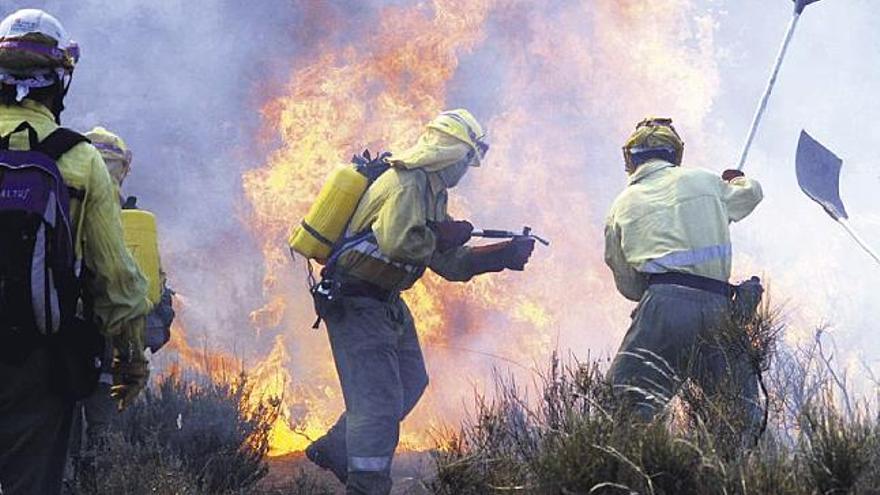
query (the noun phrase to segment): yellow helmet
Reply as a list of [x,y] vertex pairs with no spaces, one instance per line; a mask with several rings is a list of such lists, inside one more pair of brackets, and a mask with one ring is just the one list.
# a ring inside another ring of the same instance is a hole
[[454,109],[456,110],[445,111],[440,114],[427,125],[428,128],[436,130],[453,137],[465,143],[473,150],[474,156],[473,164],[478,166],[488,150],[489,146],[483,141],[485,137],[485,131],[473,115],[467,109]]
[[99,151],[107,166],[108,171],[119,187],[125,178],[129,174],[132,158],[132,154],[125,142],[117,135],[100,126],[98,126],[84,134]]
[[623,147],[623,152],[626,164],[626,170],[631,173],[643,162],[651,158],[663,159],[680,166],[683,158],[684,144],[672,124],[672,119],[666,118],[647,118],[637,124],[635,132],[630,136]]

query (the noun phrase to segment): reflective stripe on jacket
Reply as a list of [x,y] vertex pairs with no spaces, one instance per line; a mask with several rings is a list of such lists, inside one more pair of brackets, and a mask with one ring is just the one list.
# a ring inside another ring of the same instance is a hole
[[728,183],[715,174],[706,170],[680,167],[661,160],[653,160],[639,167],[629,180],[629,185],[616,199],[607,218],[605,233],[606,242],[605,259],[612,271],[619,291],[628,299],[639,300],[646,287],[648,274],[671,272],[688,273],[724,281],[730,278],[732,254],[729,224],[741,220],[751,213],[764,197],[758,181],[743,177]]
[[467,258],[469,248],[463,247],[440,253],[436,252],[436,241],[434,233],[428,226],[428,222],[439,222],[449,219],[447,212],[447,190],[433,173],[418,169],[407,170],[395,167],[380,176],[365,194],[351,221],[349,232],[370,234],[347,248],[339,258],[337,269],[342,273],[374,284],[387,290],[400,291],[410,288],[423,274],[427,266],[448,280],[467,280],[472,276]]
[[[101,330],[105,335],[112,336],[123,334],[142,340],[144,317],[148,312],[147,282],[137,268],[124,244],[116,189],[97,150],[89,143],[80,143],[60,158],[57,164],[67,186],[86,192],[84,200],[71,199],[71,225],[76,231],[75,253],[92,275],[86,278],[87,288],[94,301],[94,311],[101,324]],[[8,106],[0,105],[0,135],[10,134],[25,120],[35,129],[40,139],[44,139],[58,127],[51,112],[44,106],[26,98],[21,105]],[[9,143],[11,149],[28,149],[27,133],[15,134]]]

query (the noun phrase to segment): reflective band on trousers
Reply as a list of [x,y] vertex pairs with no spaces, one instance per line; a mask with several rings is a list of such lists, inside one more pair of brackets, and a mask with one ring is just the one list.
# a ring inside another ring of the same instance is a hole
[[695,266],[708,262],[721,259],[729,259],[732,255],[732,248],[730,244],[705,247],[692,250],[674,252],[648,262],[642,267],[640,271],[646,273],[664,273],[668,271],[672,268],[677,268],[687,266]]
[[356,457],[352,456],[348,458],[348,471],[356,471],[379,472],[390,469],[392,458],[391,456],[373,457]]

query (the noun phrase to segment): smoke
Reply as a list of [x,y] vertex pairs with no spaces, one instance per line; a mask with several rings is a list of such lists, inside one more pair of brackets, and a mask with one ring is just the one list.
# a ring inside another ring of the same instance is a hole
[[[278,276],[290,266],[281,249],[292,211],[302,216],[328,168],[345,159],[341,148],[355,148],[359,141],[396,149],[414,139],[420,125],[442,108],[465,106],[476,110],[488,126],[493,149],[482,167],[474,171],[453,194],[453,215],[469,218],[478,225],[513,229],[527,223],[554,241],[550,250],[539,249],[527,272],[481,277],[465,286],[452,286],[429,276],[408,298],[421,329],[433,385],[413,419],[422,431],[434,419],[456,419],[471,387],[484,388],[493,368],[509,368],[522,377],[533,378],[527,370],[543,364],[554,349],[608,355],[625,327],[631,305],[617,295],[602,262],[604,210],[624,183],[619,144],[636,120],[651,112],[680,116],[680,128],[692,131],[695,144],[705,140],[703,124],[718,90],[712,10],[681,1],[648,8],[636,3],[605,2],[577,3],[481,2],[461,11],[462,2],[448,0],[420,6],[383,10],[386,23],[351,46],[334,46],[295,70],[286,95],[267,104],[269,128],[277,128],[285,144],[265,167],[245,175],[245,188],[256,212],[252,222],[265,240],[267,306],[257,314],[261,327],[304,328],[308,312],[306,292]],[[326,356],[326,343],[300,334],[292,347],[314,366],[308,370],[318,390],[322,381],[320,358]],[[633,39],[620,33],[645,32]],[[290,197],[284,191],[307,191]]]
[[[879,104],[872,96],[880,80],[880,69],[873,63],[880,41],[875,29],[880,16],[869,1],[845,0],[834,2],[820,2],[809,7],[802,18],[747,171],[762,180],[767,198],[752,220],[736,228],[739,238],[738,251],[772,281],[777,297],[785,299],[794,324],[789,330],[789,339],[805,339],[815,326],[829,321],[842,358],[857,382],[864,372],[852,366],[863,360],[876,371],[880,349],[870,336],[880,318],[880,298],[873,287],[880,283],[880,268],[849,239],[842,230],[798,189],[794,168],[794,157],[800,129],[808,131],[844,159],[840,193],[852,216],[852,223],[874,247],[880,247],[880,212],[874,191],[880,183],[875,150],[869,143],[877,142],[879,130],[873,123]],[[712,118],[725,121],[727,130],[746,129],[750,116],[736,102],[756,100],[790,14],[787,2],[770,3],[762,16],[750,16],[750,9],[729,7],[718,34],[728,48],[720,76],[726,85]],[[732,144],[739,147],[742,133],[732,133]]]
[[[126,189],[159,216],[164,260],[172,283],[184,298],[186,327],[224,349],[261,357],[278,335],[291,335],[293,379],[333,386],[332,368],[314,359],[329,359],[323,335],[305,332],[311,314],[297,268],[278,256],[265,258],[264,245],[280,242],[281,226],[296,221],[313,190],[284,190],[268,210],[246,197],[241,181],[299,144],[282,140],[279,98],[300,91],[302,99],[316,95],[294,86],[321,79],[325,74],[304,72],[329,52],[336,57],[331,67],[351,70],[364,60],[345,59],[350,53],[388,63],[368,73],[384,83],[407,71],[381,56],[407,52],[370,44],[379,33],[399,31],[388,19],[423,22],[425,17],[443,17],[435,24],[451,30],[457,18],[479,19],[464,47],[438,41],[428,53],[447,74],[440,83],[424,86],[434,92],[402,109],[388,101],[333,100],[342,123],[367,121],[362,109],[383,108],[400,116],[405,131],[386,123],[345,138],[346,149],[327,151],[327,165],[380,138],[403,140],[439,106],[471,108],[488,127],[492,149],[484,166],[470,174],[452,196],[453,214],[465,215],[480,227],[518,228],[527,223],[554,242],[550,249],[538,248],[526,273],[502,275],[453,290],[432,279],[417,301],[441,301],[420,313],[423,328],[443,327],[452,338],[425,337],[433,391],[421,408],[442,419],[454,419],[472,384],[481,385],[491,367],[541,364],[552,349],[570,350],[582,358],[614,352],[626,329],[632,305],[617,295],[602,259],[602,225],[608,206],[625,184],[619,147],[635,122],[647,115],[672,116],[686,143],[685,164],[720,171],[733,165],[791,12],[791,2],[758,0],[619,0],[547,1],[503,0],[475,3],[387,1],[353,2],[97,2],[11,2],[3,10],[34,6],[58,16],[84,50],[65,113],[65,124],[83,131],[98,123],[120,133],[133,147],[136,161]],[[852,363],[863,354],[876,370],[879,350],[869,333],[880,319],[880,271],[796,186],[793,151],[802,126],[845,158],[841,192],[856,225],[872,245],[880,247],[880,215],[875,192],[880,183],[874,148],[880,133],[872,119],[880,112],[874,89],[880,79],[878,21],[870,0],[838,0],[811,5],[804,15],[746,170],[764,184],[766,199],[753,216],[733,228],[737,275],[763,274],[791,314],[790,340],[806,339],[812,326],[827,320],[835,323],[837,344]],[[273,300],[286,307],[282,324],[254,324],[248,314]],[[419,78],[401,82],[396,96],[412,94]],[[322,389],[331,404],[339,404],[338,394]],[[266,287],[266,271],[281,281]],[[320,185],[320,175],[311,178],[310,189]],[[375,98],[373,90],[350,94]]]
[[253,352],[254,345],[240,337],[250,335],[246,308],[260,306],[261,254],[242,220],[245,215],[239,174],[264,162],[268,151],[277,144],[256,139],[262,119],[260,108],[284,83],[292,61],[321,43],[344,38],[343,5],[338,2],[259,2],[255,5],[232,1],[197,2],[81,1],[13,1],[3,3],[3,15],[20,8],[42,8],[59,18],[83,52],[67,101],[63,124],[83,132],[100,124],[123,136],[134,152],[133,170],[126,183],[125,193],[138,196],[140,206],[154,211],[159,218],[163,260],[173,286],[185,304],[185,315],[196,336],[208,338],[213,345]]

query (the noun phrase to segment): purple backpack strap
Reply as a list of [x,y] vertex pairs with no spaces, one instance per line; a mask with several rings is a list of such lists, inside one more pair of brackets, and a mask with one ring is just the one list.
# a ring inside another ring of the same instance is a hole
[[[41,333],[50,334],[57,332],[64,321],[73,317],[79,293],[79,286],[75,269],[74,236],[70,219],[70,195],[56,162],[62,155],[81,142],[88,140],[66,129],[58,129],[41,142],[37,140],[36,131],[25,121],[9,134],[0,138],[0,212],[23,212],[42,219],[43,226],[37,229],[30,271],[31,299],[34,305],[34,321]],[[27,131],[30,144],[30,150],[8,150],[12,134]]]
[[[38,214],[43,214],[52,227],[60,234],[55,236],[56,254],[65,260],[69,257],[72,261],[74,254],[72,250],[74,241],[73,224],[70,220],[70,196],[83,200],[84,192],[68,187],[65,183],[56,162],[66,153],[81,142],[90,142],[84,136],[65,128],[58,128],[43,140],[39,141],[35,130],[26,122],[22,122],[11,134],[0,138],[0,150],[7,150],[12,135],[27,130],[30,142],[30,151],[20,151],[7,155],[7,163],[5,168],[32,168],[35,174],[44,173],[52,177],[53,183],[54,198],[46,198],[36,197],[26,203],[25,210]],[[40,205],[49,199],[54,199],[58,207],[55,213],[39,211]],[[31,177],[30,181],[39,181],[39,175]],[[59,216],[60,223],[50,221]]]

